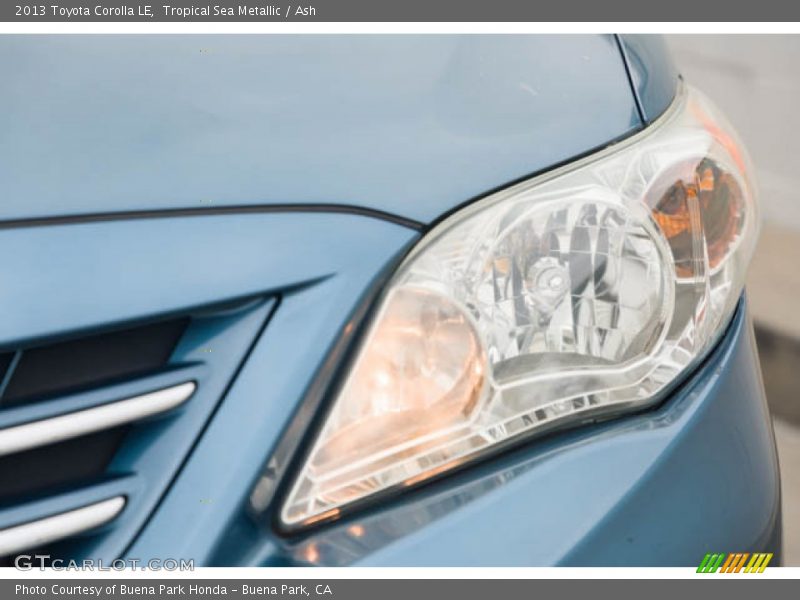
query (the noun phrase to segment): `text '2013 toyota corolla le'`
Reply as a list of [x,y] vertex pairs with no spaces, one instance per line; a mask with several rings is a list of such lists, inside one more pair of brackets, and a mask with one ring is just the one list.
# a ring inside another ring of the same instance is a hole
[[0,281],[0,553],[9,564],[37,554],[49,561],[187,560],[197,565],[697,565],[708,552],[771,552],[780,561],[780,493],[774,441],[742,286],[759,230],[758,198],[747,153],[724,118],[704,94],[680,79],[660,38],[623,36],[202,36],[3,36],[0,148]]

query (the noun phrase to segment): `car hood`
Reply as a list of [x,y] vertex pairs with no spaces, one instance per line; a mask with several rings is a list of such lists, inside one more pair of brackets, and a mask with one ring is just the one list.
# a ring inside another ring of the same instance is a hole
[[624,63],[614,36],[179,36],[3,36],[0,40],[3,89],[0,99],[0,220],[127,211],[199,208],[211,206],[340,204],[379,210],[426,224],[481,194],[606,144],[642,127]]

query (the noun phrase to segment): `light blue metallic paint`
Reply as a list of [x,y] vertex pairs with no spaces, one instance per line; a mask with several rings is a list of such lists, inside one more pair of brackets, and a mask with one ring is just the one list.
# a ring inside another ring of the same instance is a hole
[[253,204],[340,203],[379,209],[427,223],[476,196],[606,144],[642,127],[614,36],[185,36],[1,36],[0,41],[1,116],[0,143],[1,220],[80,213]]
[[[168,315],[213,304],[282,291],[353,269],[365,269],[371,278],[381,265],[380,258],[398,251],[415,232],[380,220],[351,215],[282,213],[258,215],[206,216],[10,229],[0,234],[0,253],[15,259],[0,262],[0,281],[9,282],[0,298],[0,346],[47,336],[55,337],[114,325],[152,315]],[[354,302],[361,290],[353,289]]]
[[[133,512],[76,544],[72,551],[117,556],[194,558],[198,564],[302,565],[312,543],[324,564],[695,564],[705,551],[777,549],[779,496],[774,448],[749,327],[742,311],[706,365],[659,410],[551,436],[308,535],[285,539],[247,511],[250,492],[287,425],[314,407],[300,402],[335,369],[369,292],[420,234],[399,225],[354,215],[288,213],[181,217],[10,229],[0,232],[0,251],[16,260],[2,262],[0,344],[9,345],[199,309],[210,304],[255,296],[280,297],[280,305],[246,357],[230,355],[223,375],[236,377],[212,412],[208,402],[182,431],[170,420],[154,423],[168,452],[195,444],[144,528],[134,524]],[[629,134],[642,126],[619,47],[612,36],[234,37],[218,36],[5,38],[0,39],[5,89],[0,98],[0,114],[11,115],[0,135],[1,220],[93,212],[268,204],[342,203],[386,211],[428,223],[474,197]],[[159,465],[134,463],[152,440],[142,439],[116,462],[118,478],[0,515],[0,524],[121,493],[143,498]],[[633,84],[648,121],[670,102],[676,80],[657,41],[638,54],[624,36]],[[254,313],[231,345],[242,351],[267,315]],[[216,335],[210,330],[176,352],[175,361],[188,360]],[[365,533],[356,539],[346,527],[360,523]]]
[[774,437],[762,381],[752,325],[741,311],[717,357],[704,366],[696,378],[697,383],[672,400],[679,411],[685,402],[685,414],[678,414],[671,427],[673,434],[670,443],[627,495],[560,563],[569,565],[696,565],[697,559],[715,548],[741,548],[748,550],[775,552],[778,566],[781,552],[780,482]]
[[[292,360],[279,368],[297,386],[272,402],[272,409],[293,410],[311,376],[377,273],[418,236],[415,231],[378,219],[346,214],[295,214],[282,213],[157,219],[29,227],[1,231],[0,250],[18,258],[0,264],[0,278],[8,283],[0,301],[4,317],[0,326],[0,348],[158,319],[175,314],[190,314],[194,317],[164,373],[3,412],[0,425],[132,396],[191,379],[198,383],[197,393],[179,409],[133,428],[111,465],[105,480],[88,482],[85,489],[69,490],[45,501],[34,498],[0,511],[0,526],[78,507],[112,493],[126,495],[127,503],[119,518],[95,534],[80,537],[54,549],[63,556],[113,559],[122,554],[138,533],[176,475],[199,434],[220,404],[236,408],[225,393],[276,303],[273,299],[283,295],[283,305],[273,326],[277,332],[290,316],[298,298],[307,298],[306,287],[322,295],[303,306],[305,319],[294,340],[270,348]],[[259,449],[247,457],[254,461],[251,474],[239,480],[239,493],[247,493],[273,438],[257,437]],[[275,375],[256,358],[249,363],[262,388],[276,385]],[[233,427],[217,448],[241,449],[245,427]],[[198,487],[185,502],[220,502],[216,494],[206,494]],[[259,390],[247,397],[257,405],[269,399]],[[317,321],[321,321],[320,330],[307,329],[305,339],[299,331]],[[239,421],[260,420],[257,409]],[[218,420],[225,424],[226,410],[221,410]],[[279,426],[272,417],[264,423]],[[211,474],[212,462],[203,467]],[[238,373],[238,390],[244,373]],[[231,473],[229,461],[222,468]]]

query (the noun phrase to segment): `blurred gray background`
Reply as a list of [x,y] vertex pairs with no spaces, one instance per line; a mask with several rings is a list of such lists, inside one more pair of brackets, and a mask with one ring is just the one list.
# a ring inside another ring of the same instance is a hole
[[706,92],[727,115],[747,146],[754,161],[763,210],[763,229],[749,273],[747,293],[755,325],[765,384],[775,426],[782,480],[784,529],[784,565],[800,567],[800,377],[800,193],[800,68],[800,35],[672,35],[667,38],[679,69],[686,81]]

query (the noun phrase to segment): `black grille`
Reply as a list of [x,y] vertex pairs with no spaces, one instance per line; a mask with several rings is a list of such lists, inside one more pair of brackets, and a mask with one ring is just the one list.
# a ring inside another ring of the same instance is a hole
[[[0,386],[2,385],[3,379],[8,372],[9,367],[15,355],[14,351],[0,354],[0,374],[4,374],[0,378]],[[1,391],[2,387],[0,387]]]
[[15,357],[13,353],[0,354],[0,368],[5,372],[4,387],[0,392],[0,407],[4,408],[24,404],[58,394],[68,393],[89,387],[106,384],[114,380],[131,377],[158,369],[166,363],[190,321],[185,318],[103,333],[20,350]]
[[21,500],[25,497],[45,490],[52,491],[62,486],[80,485],[102,475],[108,466],[127,432],[128,427],[120,427],[7,456],[0,457],[0,503]]
[[[165,366],[189,323],[189,317],[64,340],[50,344],[17,349],[0,355],[0,409],[26,405],[57,396],[107,384],[158,370]],[[43,492],[50,493],[96,479],[104,474],[128,431],[129,426],[122,426],[0,457],[0,505],[13,503]]]

